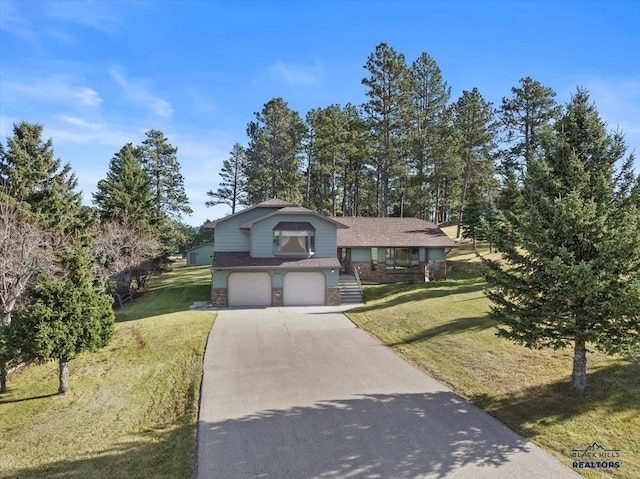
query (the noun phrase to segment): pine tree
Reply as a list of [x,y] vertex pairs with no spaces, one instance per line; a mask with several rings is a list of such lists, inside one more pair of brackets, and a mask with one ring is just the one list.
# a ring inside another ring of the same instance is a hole
[[152,224],[159,228],[170,220],[180,220],[183,214],[191,214],[192,210],[189,206],[189,201],[184,188],[184,179],[180,170],[180,165],[177,159],[177,148],[172,146],[162,132],[157,130],[151,130],[146,133],[146,138],[140,147],[136,149],[136,154],[144,170],[150,178],[150,184],[152,195],[151,200]]
[[512,87],[512,98],[503,97],[501,107],[497,110],[505,140],[510,147],[502,151],[503,158],[501,168],[501,174],[506,175],[512,172],[521,177],[528,164],[540,150],[543,133],[560,114],[561,108],[557,106],[554,99],[556,95],[553,90],[530,78],[530,77],[520,79],[520,87]]
[[467,199],[463,210],[462,221],[462,238],[472,239],[472,247],[475,252],[476,249],[476,242],[483,239],[482,231],[482,219],[486,216],[487,210],[487,205],[485,197],[477,184],[472,184],[469,188]]
[[248,204],[245,198],[246,180],[245,174],[246,160],[246,156],[245,149],[237,142],[230,153],[231,157],[223,162],[223,167],[220,173],[221,180],[219,187],[216,191],[210,190],[206,194],[213,199],[206,202],[205,206],[210,207],[220,204],[227,204],[231,209],[231,214],[235,213],[237,206]]
[[64,394],[70,390],[68,365],[70,360],[85,351],[94,351],[107,345],[113,334],[115,318],[112,307],[112,297],[96,290],[92,284],[92,277],[90,263],[85,253],[78,250],[69,254],[66,259],[67,277],[62,281],[56,282],[45,276],[41,278],[37,287],[30,290],[28,307],[16,315],[10,326],[9,339],[25,360],[57,360],[59,364],[59,393]]
[[81,203],[81,194],[74,191],[77,186],[77,180],[69,164],[62,166],[61,159],[54,159],[53,143],[51,139],[43,142],[42,137],[43,126],[22,121],[13,125],[13,137],[7,138],[7,147],[0,150],[0,180],[5,191],[16,199],[29,205],[32,213],[43,227],[66,231],[77,227],[79,223],[78,216]]
[[301,172],[301,157],[303,149],[303,140],[306,134],[306,127],[299,114],[289,108],[288,104],[281,98],[274,98],[265,104],[262,111],[255,113],[256,121],[250,122],[247,129],[249,143],[246,153],[247,159],[245,172],[247,180],[247,203],[254,204],[272,198],[276,198],[298,204],[302,201],[301,189],[304,181]]
[[431,212],[435,210],[434,204],[439,200],[437,186],[446,170],[445,162],[452,161],[454,157],[451,153],[451,117],[448,105],[450,98],[450,88],[442,77],[442,73],[434,59],[424,52],[411,66],[409,70],[410,93],[409,134],[409,147],[412,169],[407,194],[410,207],[407,216],[415,216],[426,220],[431,219]]
[[458,220],[457,237],[460,237],[462,222],[462,212],[465,205],[469,186],[474,183],[487,190],[495,186],[494,171],[493,163],[497,125],[495,121],[491,104],[481,96],[476,87],[471,91],[464,91],[454,107],[454,126],[458,139],[459,154],[463,164]]
[[518,227],[508,220],[502,223],[498,243],[507,267],[487,260],[488,297],[494,302],[490,316],[501,324],[498,334],[531,348],[551,347],[562,348],[572,344],[574,352],[571,386],[581,392],[585,390],[587,378],[587,344],[609,354],[640,350],[640,207],[640,176],[633,175],[633,155],[623,161],[626,149],[622,135],[608,133],[587,93],[579,88],[554,128],[555,133],[544,145],[544,157],[529,162]]
[[135,148],[129,143],[115,154],[110,163],[106,178],[98,182],[97,190],[93,195],[93,203],[97,206],[101,220],[122,219],[126,217],[130,222],[145,229],[151,222],[151,198],[150,179],[137,158]]
[[367,87],[368,102],[364,104],[364,109],[368,116],[369,124],[375,144],[373,149],[378,184],[379,210],[381,216],[388,216],[391,208],[390,190],[393,178],[401,172],[401,167],[406,154],[405,142],[409,105],[409,88],[408,71],[404,55],[397,52],[391,47],[385,43],[381,43],[369,57],[364,67],[370,75],[362,80],[362,84]]

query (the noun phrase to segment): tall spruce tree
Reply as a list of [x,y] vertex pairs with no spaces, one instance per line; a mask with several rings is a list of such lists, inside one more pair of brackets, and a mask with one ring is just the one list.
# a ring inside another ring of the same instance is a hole
[[207,191],[207,195],[213,199],[204,203],[208,208],[219,204],[227,204],[231,209],[231,214],[235,213],[237,206],[248,204],[245,198],[246,180],[245,172],[246,162],[246,154],[245,150],[239,143],[235,143],[228,159],[223,161],[223,167],[220,173],[221,181],[216,191],[211,190]]
[[261,112],[255,112],[256,120],[249,123],[246,131],[250,141],[246,151],[247,158],[245,171],[247,180],[247,200],[250,205],[272,198],[276,198],[295,203],[300,203],[302,199],[301,191],[304,179],[301,173],[301,157],[303,149],[303,140],[306,134],[306,127],[299,114],[289,108],[288,103],[281,98],[274,98],[265,104]]
[[144,170],[150,178],[150,182],[152,195],[151,200],[152,223],[160,228],[171,220],[180,220],[183,214],[191,214],[192,210],[189,206],[189,201],[184,188],[184,180],[177,157],[177,148],[170,144],[162,131],[152,129],[146,133],[146,138],[135,152]]
[[633,174],[633,155],[624,159],[626,149],[621,134],[609,133],[585,91],[579,88],[554,128],[555,134],[544,144],[544,156],[529,162],[518,227],[508,220],[502,223],[497,243],[507,266],[486,260],[488,288],[487,294],[493,305],[490,316],[501,324],[498,334],[531,348],[573,346],[573,368],[570,386],[584,393],[587,380],[587,347],[594,347],[606,353],[640,351],[640,209],[640,177]]
[[454,106],[454,126],[458,141],[458,153],[462,163],[462,181],[460,189],[460,202],[458,208],[458,226],[456,236],[460,238],[463,213],[469,186],[474,182],[486,190],[490,190],[495,184],[494,154],[497,126],[491,104],[482,97],[477,88],[470,91],[465,91]]
[[390,193],[392,180],[402,172],[403,161],[406,157],[406,143],[407,121],[409,106],[409,87],[408,70],[404,56],[385,43],[380,43],[368,58],[364,67],[370,75],[362,80],[362,84],[367,87],[366,95],[370,98],[368,102],[364,104],[364,109],[368,117],[369,125],[375,145],[373,150],[378,183],[379,211],[380,216],[389,216],[391,209],[391,197]]
[[77,180],[69,164],[63,166],[61,160],[54,157],[53,143],[51,139],[42,141],[43,125],[22,121],[13,125],[13,136],[7,139],[7,147],[0,150],[0,180],[5,191],[18,201],[28,204],[33,215],[43,227],[61,231],[67,231],[79,226],[78,216],[81,204],[81,193],[75,191]]
[[113,334],[115,317],[113,312],[111,296],[97,290],[92,283],[92,275],[90,262],[86,254],[79,249],[68,254],[65,261],[68,276],[62,281],[54,281],[47,277],[42,277],[37,287],[30,290],[28,307],[16,315],[10,326],[9,338],[11,342],[22,358],[29,360],[57,360],[59,365],[59,393],[63,394],[69,392],[69,361],[84,351],[94,351],[107,345]]
[[102,220],[121,219],[126,218],[135,225],[144,229],[151,223],[152,206],[151,201],[152,194],[150,186],[150,178],[144,170],[136,155],[136,151],[132,144],[128,143],[115,154],[110,163],[106,178],[98,181],[97,190],[93,195],[93,202],[97,207]]

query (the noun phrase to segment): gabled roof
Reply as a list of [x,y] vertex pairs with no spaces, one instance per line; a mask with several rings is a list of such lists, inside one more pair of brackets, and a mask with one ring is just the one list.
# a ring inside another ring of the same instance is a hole
[[202,226],[203,228],[212,229],[216,227],[220,223],[229,219],[240,215],[251,210],[259,208],[278,208],[293,207],[294,205],[286,201],[274,198],[267,200],[235,213],[218,219],[205,224]]
[[337,247],[457,247],[456,243],[452,240],[434,223],[415,218],[367,217],[333,217],[334,220],[349,228],[337,230]]
[[240,229],[250,230],[254,224],[277,215],[298,215],[302,214],[306,215],[310,215],[334,224],[338,228],[346,228],[346,226],[333,218],[330,218],[303,207],[292,206],[288,206],[278,209],[278,210],[266,215],[244,224],[240,226]]
[[198,249],[204,247],[212,247],[214,246],[214,242],[208,242],[195,246],[194,246],[186,250],[187,252]]

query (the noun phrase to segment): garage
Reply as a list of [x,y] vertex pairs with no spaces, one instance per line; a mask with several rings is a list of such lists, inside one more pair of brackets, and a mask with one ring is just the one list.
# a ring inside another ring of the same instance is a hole
[[320,272],[289,272],[284,275],[283,282],[283,302],[285,306],[302,305],[325,305],[325,275]]
[[228,306],[271,306],[271,277],[269,273],[263,272],[236,272],[229,275],[227,284]]

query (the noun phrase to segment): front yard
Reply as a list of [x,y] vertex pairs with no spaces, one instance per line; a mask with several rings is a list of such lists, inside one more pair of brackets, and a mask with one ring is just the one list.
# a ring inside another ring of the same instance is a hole
[[174,272],[152,279],[149,292],[116,312],[117,323],[113,341],[99,353],[81,355],[70,363],[70,394],[57,396],[57,364],[33,365],[9,377],[9,393],[0,397],[0,477],[7,479],[65,478],[102,479],[117,477],[143,479],[192,479],[202,358],[206,340],[215,314],[189,311],[189,306],[195,301],[208,299],[210,284],[209,267],[195,268],[179,268]]
[[459,277],[457,279],[438,283],[402,284],[366,286],[366,305],[348,312],[348,316],[360,327],[370,332],[408,361],[430,374],[522,435],[557,457],[567,466],[572,466],[572,450],[585,448],[595,442],[608,449],[620,449],[621,467],[602,475],[583,469],[577,471],[587,477],[640,478],[640,364],[595,353],[589,354],[587,391],[583,397],[569,388],[572,360],[571,350],[530,350],[495,336],[495,324],[485,317],[490,305],[483,294],[484,282],[481,278]]

